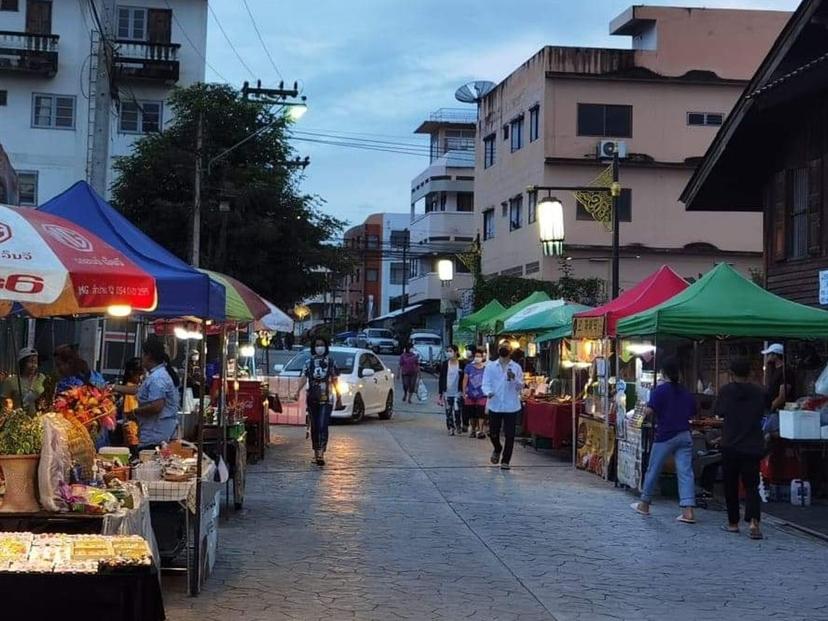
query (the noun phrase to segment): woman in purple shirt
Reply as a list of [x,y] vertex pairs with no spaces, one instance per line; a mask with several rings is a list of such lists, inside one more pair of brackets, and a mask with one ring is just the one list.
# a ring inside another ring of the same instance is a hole
[[692,464],[693,454],[693,444],[689,421],[694,417],[696,409],[695,399],[692,394],[679,384],[679,369],[677,361],[670,357],[662,363],[661,372],[667,381],[652,391],[645,413],[648,418],[655,416],[655,439],[651,450],[640,501],[630,506],[641,515],[649,515],[651,501],[665,461],[670,455],[674,457],[679,490],[679,502],[682,512],[676,519],[681,522],[691,524],[695,523],[695,482]]

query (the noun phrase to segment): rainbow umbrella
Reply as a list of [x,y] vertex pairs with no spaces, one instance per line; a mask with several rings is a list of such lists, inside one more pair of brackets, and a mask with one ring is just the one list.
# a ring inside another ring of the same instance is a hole
[[212,280],[224,286],[226,293],[226,320],[244,323],[256,321],[269,314],[271,310],[263,298],[241,282],[227,275],[209,270],[202,269]]

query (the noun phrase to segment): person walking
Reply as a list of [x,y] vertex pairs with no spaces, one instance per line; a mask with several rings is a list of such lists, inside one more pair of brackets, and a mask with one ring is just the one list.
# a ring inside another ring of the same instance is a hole
[[336,383],[338,376],[338,370],[333,359],[330,355],[330,349],[329,342],[324,338],[318,337],[314,339],[310,357],[304,366],[295,397],[297,401],[302,390],[307,386],[306,401],[307,409],[310,425],[310,431],[315,463],[320,466],[325,466],[324,458],[328,443],[330,419],[336,395]]
[[[517,419],[521,409],[520,394],[523,387],[523,373],[520,366],[510,358],[510,347],[503,345],[498,350],[498,359],[487,364],[484,370],[482,387],[487,399],[489,414],[490,438],[494,449],[490,461],[494,464],[500,463],[501,469],[508,471],[513,451]],[[505,437],[505,446],[501,444],[500,437],[502,427]]]
[[403,389],[403,402],[411,403],[412,397],[416,394],[420,369],[419,364],[419,357],[413,350],[413,345],[409,342],[404,346],[404,350],[399,359],[399,373],[402,381]]
[[651,451],[640,501],[632,504],[631,508],[641,515],[650,515],[650,506],[664,463],[670,455],[674,457],[679,490],[679,502],[682,513],[676,518],[680,523],[695,524],[695,482],[692,464],[693,456],[693,444],[689,420],[694,417],[696,410],[695,398],[679,382],[679,365],[675,358],[668,358],[661,364],[661,372],[666,381],[652,391],[644,413],[647,418],[655,417],[655,438]]
[[483,390],[483,375],[486,367],[484,351],[480,348],[475,348],[472,352],[473,356],[464,369],[463,384],[463,407],[464,415],[467,419],[470,429],[468,437],[485,439],[486,435],[483,429],[483,421],[485,417],[486,401],[486,396]]
[[765,412],[766,398],[764,388],[749,381],[751,366],[749,360],[742,358],[733,360],[730,366],[733,381],[720,389],[715,407],[715,414],[724,419],[721,442],[725,497],[728,515],[728,524],[722,526],[723,531],[739,533],[740,512],[739,495],[739,480],[745,489],[745,506],[744,519],[749,525],[749,535],[751,539],[763,539],[760,524],[761,515],[759,490],[760,472],[760,461],[764,453],[764,437],[762,429],[762,422]]
[[467,429],[463,426],[463,406],[462,397],[463,375],[464,366],[458,357],[458,347],[452,343],[446,348],[445,359],[441,364],[438,383],[438,400],[445,407],[447,429],[451,436],[458,435],[465,433]]

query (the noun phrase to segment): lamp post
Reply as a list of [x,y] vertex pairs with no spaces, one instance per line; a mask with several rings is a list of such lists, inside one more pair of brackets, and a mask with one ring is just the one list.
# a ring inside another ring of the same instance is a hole
[[[437,262],[437,268],[438,276],[441,282],[443,289],[450,287],[454,276],[454,264],[452,259],[442,259]],[[446,343],[450,343],[452,339],[450,324],[450,315],[448,311],[448,306],[446,296],[441,293],[441,304],[445,307],[441,309],[444,316],[444,334]]]
[[294,314],[302,321],[300,336],[304,333],[305,321],[306,317],[311,313],[310,309],[306,305],[302,304],[298,304],[294,309]]
[[565,233],[563,211],[563,207],[561,202],[557,197],[547,196],[538,203],[537,208],[537,218],[539,225],[540,239],[545,256],[560,256],[563,251],[563,245],[565,238]]

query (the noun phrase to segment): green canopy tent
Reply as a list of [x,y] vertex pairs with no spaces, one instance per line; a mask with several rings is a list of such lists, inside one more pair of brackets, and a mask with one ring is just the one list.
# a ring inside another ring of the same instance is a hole
[[488,334],[501,334],[504,322],[528,306],[541,302],[548,301],[551,299],[545,292],[538,291],[531,294],[526,298],[490,318],[489,320],[478,325],[478,331]]
[[[504,329],[511,334],[543,334],[544,337],[548,334],[561,333],[560,339],[571,335],[573,315],[580,312],[591,310],[591,307],[573,303],[565,303],[558,306],[545,309],[541,312],[534,313],[516,321],[508,319],[504,324]],[[538,338],[537,342],[552,340],[552,338]]]
[[456,324],[456,330],[472,332],[478,329],[478,327],[488,321],[493,317],[503,312],[505,308],[498,300],[492,300],[482,308],[467,316],[460,318]]
[[708,336],[727,337],[780,338],[828,338],[828,312],[790,301],[764,290],[740,274],[729,265],[723,263],[718,265],[697,282],[660,305],[622,320],[618,324],[618,336],[666,335],[693,338]]

